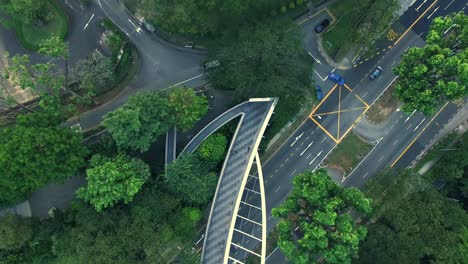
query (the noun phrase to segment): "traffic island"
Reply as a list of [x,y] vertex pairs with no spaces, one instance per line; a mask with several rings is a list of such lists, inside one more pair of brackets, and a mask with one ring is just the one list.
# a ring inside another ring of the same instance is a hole
[[324,162],[327,166],[329,168],[335,169],[341,172],[345,175],[349,174],[364,158],[373,146],[360,138],[353,132],[352,132],[342,141]]
[[16,36],[21,46],[29,50],[35,51],[39,49],[41,43],[46,40],[56,36],[62,39],[64,39],[68,31],[68,19],[64,11],[56,1],[52,0],[47,0],[44,5],[44,11],[41,11],[42,16],[31,21],[15,17],[11,19],[13,28],[15,31]]

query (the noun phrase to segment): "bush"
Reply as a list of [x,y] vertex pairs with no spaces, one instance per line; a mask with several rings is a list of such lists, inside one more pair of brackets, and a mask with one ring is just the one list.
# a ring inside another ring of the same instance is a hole
[[300,6],[301,5],[305,2],[302,0],[296,0],[296,5]]
[[295,7],[295,3],[294,2],[290,2],[289,7],[290,9],[294,9]]
[[282,6],[280,10],[282,14],[283,12],[283,14],[286,13],[287,9],[286,6]]

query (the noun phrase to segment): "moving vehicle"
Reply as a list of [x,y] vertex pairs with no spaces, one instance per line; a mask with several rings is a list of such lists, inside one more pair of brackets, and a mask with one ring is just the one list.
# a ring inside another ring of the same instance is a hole
[[320,86],[317,86],[315,87],[316,91],[317,99],[320,100],[322,100],[323,96],[322,90]]
[[316,33],[320,33],[324,31],[326,27],[330,25],[330,21],[328,19],[324,19],[321,23],[314,28],[314,29]]
[[341,86],[344,85],[345,81],[344,78],[339,75],[334,73],[330,73],[328,76],[329,79]]
[[370,76],[370,79],[374,80],[374,79],[378,78],[383,71],[383,68],[380,66],[379,66],[370,74],[369,78]]

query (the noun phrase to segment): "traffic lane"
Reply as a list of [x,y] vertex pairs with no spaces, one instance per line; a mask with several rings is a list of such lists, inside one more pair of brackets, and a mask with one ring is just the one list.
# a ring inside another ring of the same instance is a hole
[[[466,13],[466,8],[467,4],[466,1],[460,0],[448,0],[444,1],[439,1],[421,18],[419,22],[414,25],[413,30],[419,35],[425,37],[429,29],[431,23],[434,18],[441,16],[445,16],[454,12],[463,11]],[[412,23],[411,16],[420,16],[434,1],[429,1],[424,4],[422,0],[418,2],[422,2],[418,5],[413,5],[414,9],[412,10],[407,10],[408,14],[404,16],[400,19],[400,23],[407,27],[411,26]],[[415,9],[420,7],[417,12]]]
[[[362,187],[367,180],[381,172],[388,167],[408,148],[407,152],[403,156],[394,166],[398,168],[405,168],[409,166],[416,157],[433,138],[439,131],[458,110],[457,106],[451,104],[445,108],[434,118],[425,116],[420,113],[416,113],[412,116],[401,113],[399,119],[395,122],[371,155],[367,158],[362,163],[344,182],[345,186]],[[415,142],[411,147],[410,144],[416,138]]]
[[415,142],[394,166],[396,168],[406,168],[415,164],[412,164],[416,157],[422,153],[422,152],[431,141],[440,131],[449,121],[457,112],[460,109],[454,104],[449,104],[434,120],[426,129],[421,135]]
[[99,47],[99,43],[100,37],[104,31],[104,27],[100,25],[105,15],[101,9],[94,2],[90,2],[86,8],[82,7],[76,0],[67,0],[65,1],[60,1],[60,4],[66,13],[69,21],[69,29],[66,40],[69,44],[70,54],[69,60],[72,65],[79,60],[85,58],[94,50]]
[[402,59],[402,56],[408,48],[417,46],[420,47],[424,46],[425,42],[418,35],[411,30],[398,44],[398,45],[392,48],[387,52],[376,57],[362,64],[358,67],[354,68],[350,71],[344,73],[344,77],[348,85],[359,91],[358,86],[364,83],[370,83],[376,81],[370,81],[369,78],[370,74],[378,67],[376,66],[381,66],[384,70],[382,75],[384,79],[386,74],[393,74],[392,69],[397,66]]
[[343,181],[343,185],[347,187],[362,187],[366,181],[381,172],[392,163],[417,134],[422,127],[421,121],[426,121],[425,117],[420,113],[410,116],[399,111],[398,117],[389,128],[379,143],[375,147],[370,155],[368,155],[356,169],[349,174],[347,178]]

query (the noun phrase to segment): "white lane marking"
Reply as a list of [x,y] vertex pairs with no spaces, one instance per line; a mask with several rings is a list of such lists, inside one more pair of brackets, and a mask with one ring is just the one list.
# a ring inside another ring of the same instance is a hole
[[205,75],[206,74],[201,74],[193,77],[180,82],[172,85],[167,88],[171,88],[185,83],[201,77]]
[[315,74],[317,74],[322,81],[324,81],[328,79],[328,75],[325,77],[324,78],[314,69]]
[[269,258],[278,248],[277,246],[266,258],[265,260]]
[[[342,181],[342,183],[351,176],[354,172],[367,158],[376,148],[382,140],[383,138],[382,136],[377,142],[376,144],[370,151],[358,164],[348,175],[349,176],[342,177],[341,183]],[[336,145],[335,146],[336,148]]]
[[325,138],[320,142],[323,143],[327,138],[328,137],[323,137]]
[[365,97],[368,93],[368,91],[366,91],[363,95],[362,97]]
[[396,139],[393,144],[393,146],[395,146],[399,140],[400,139]]
[[88,21],[85,25],[83,29],[83,31],[86,30],[86,29],[93,18],[95,14],[93,13],[89,20]]
[[381,96],[391,85],[398,77],[396,76],[387,86],[379,95],[369,106],[370,107],[374,105],[375,103]]
[[368,174],[368,172],[366,172],[363,177],[364,178],[366,178]]
[[321,64],[320,60],[319,60],[313,56],[311,52],[309,50],[308,53],[317,63]]
[[391,67],[393,67],[393,66],[397,61],[396,60],[392,62]]
[[413,116],[416,111],[415,109],[406,119],[404,122],[405,123]]
[[407,130],[411,130],[409,129],[411,128],[413,124],[410,124],[407,128]]
[[437,10],[441,7],[439,6],[436,8],[435,9],[427,18],[428,19],[430,19],[432,15],[434,15],[435,12],[437,12]]
[[298,136],[296,137],[294,142],[290,145],[291,147],[294,146],[295,143],[303,136],[304,132],[303,132]]
[[420,125],[424,122],[426,118],[422,118],[424,119],[417,125],[413,131],[414,132],[418,129]]
[[301,157],[310,147],[311,147],[314,142],[313,140],[300,154]]
[[320,156],[323,151],[322,149],[310,162],[309,165],[310,165]]
[[281,186],[277,186],[279,187],[275,190],[275,193],[278,192]]
[[442,10],[447,10],[449,7],[455,0],[453,0]]
[[291,174],[292,177],[296,172],[298,170],[294,170]]
[[378,162],[382,162],[380,161],[382,160],[384,156],[383,155],[379,158]]
[[420,3],[422,4],[415,9],[418,13],[419,11],[419,10],[427,1],[428,0],[424,0],[423,3]]
[[305,158],[307,159],[313,154],[311,153]]
[[130,19],[127,20],[134,26],[136,31],[141,34],[141,28],[139,26],[135,25],[133,21]]

